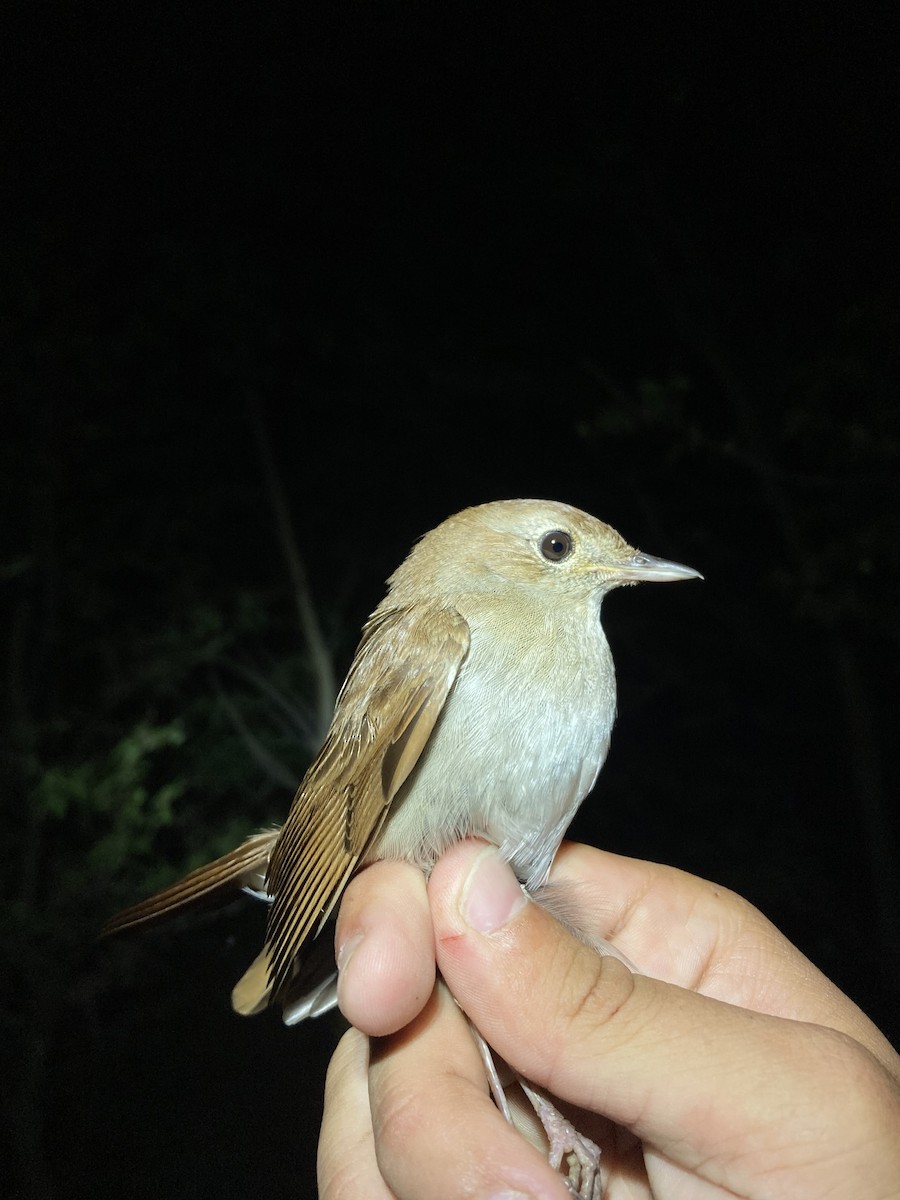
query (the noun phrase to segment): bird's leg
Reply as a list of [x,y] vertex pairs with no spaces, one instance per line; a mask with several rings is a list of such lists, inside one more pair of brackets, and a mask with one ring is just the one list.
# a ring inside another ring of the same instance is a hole
[[[572,1124],[562,1115],[545,1094],[517,1074],[516,1079],[539,1119],[548,1141],[548,1162],[556,1170],[560,1170],[565,1159],[568,1170],[566,1183],[572,1195],[579,1200],[602,1200],[602,1184],[599,1164],[600,1150],[594,1142],[577,1132]],[[499,1110],[510,1124],[514,1123],[504,1088],[499,1076],[491,1048],[470,1020],[470,1028],[482,1059],[492,1096]]]
[[504,1088],[498,1074],[491,1049],[470,1020],[469,1022],[470,1028],[482,1059],[492,1096],[498,1108],[509,1124],[514,1124]]

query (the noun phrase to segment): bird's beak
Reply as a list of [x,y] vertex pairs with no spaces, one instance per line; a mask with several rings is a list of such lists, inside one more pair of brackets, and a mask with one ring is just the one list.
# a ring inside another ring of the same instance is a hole
[[704,578],[699,572],[685,565],[636,551],[632,556],[624,561],[617,568],[617,574],[620,574],[622,583],[634,583],[642,581],[655,582],[664,582],[684,580],[692,578]]

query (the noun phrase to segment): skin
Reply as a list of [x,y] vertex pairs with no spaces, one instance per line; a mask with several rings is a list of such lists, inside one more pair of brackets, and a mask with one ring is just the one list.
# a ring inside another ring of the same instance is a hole
[[[577,1127],[601,1143],[605,1200],[896,1200],[900,1195],[900,1059],[877,1028],[752,906],[731,892],[673,869],[565,843],[551,877],[567,889],[581,928],[609,940],[647,973],[633,976],[618,960],[600,956],[523,895],[509,869],[486,844],[469,840],[451,849],[437,864],[426,887],[422,873],[403,863],[378,863],[353,880],[343,902],[337,932],[340,1007],[355,1026],[342,1039],[329,1069],[319,1155],[321,1200],[448,1200],[519,1195],[561,1200],[569,1193],[538,1150],[505,1122],[488,1097],[483,1068],[455,997],[491,1044],[516,1070],[563,1100]],[[435,960],[447,985],[435,984]]]

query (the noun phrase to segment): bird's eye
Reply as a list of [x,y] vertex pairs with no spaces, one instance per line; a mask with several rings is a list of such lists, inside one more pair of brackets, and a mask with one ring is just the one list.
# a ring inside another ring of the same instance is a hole
[[540,547],[542,555],[549,561],[558,562],[563,560],[569,556],[573,547],[573,541],[571,535],[563,531],[556,530],[546,534],[542,539]]

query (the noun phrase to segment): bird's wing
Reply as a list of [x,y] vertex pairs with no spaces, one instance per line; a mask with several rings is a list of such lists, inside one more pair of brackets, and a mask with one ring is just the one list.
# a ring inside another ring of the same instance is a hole
[[167,888],[113,916],[102,929],[101,936],[116,934],[135,927],[149,924],[175,914],[183,909],[206,903],[226,900],[246,886],[259,888],[266,874],[271,853],[279,835],[279,828],[254,834],[238,847],[212,862],[201,867]]
[[325,923],[350,875],[381,827],[393,798],[413,770],[435,726],[469,646],[469,628],[462,616],[453,608],[424,604],[376,610],[365,626],[354,660],[336,703],[335,714],[325,744],[300,785],[270,863],[267,887],[275,898],[268,919],[266,950],[269,988],[277,992],[288,979],[295,959],[305,940]]

